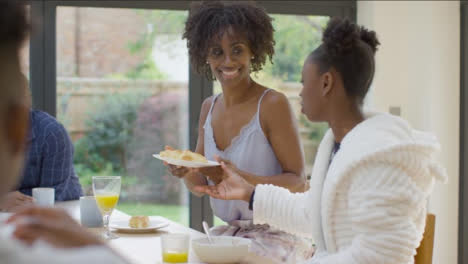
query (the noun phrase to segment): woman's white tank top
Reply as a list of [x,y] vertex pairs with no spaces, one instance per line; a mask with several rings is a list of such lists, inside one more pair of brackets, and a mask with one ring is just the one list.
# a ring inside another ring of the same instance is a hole
[[[270,89],[266,89],[259,100],[256,114],[253,117],[250,122],[241,129],[239,135],[232,139],[231,144],[224,150],[219,150],[215,141],[211,121],[213,107],[219,95],[219,94],[214,97],[204,125],[204,155],[210,160],[214,160],[214,155],[217,155],[224,159],[231,161],[240,170],[259,176],[270,176],[282,173],[282,168],[269,142],[263,132],[260,122],[260,107],[262,99]],[[248,203],[243,201],[228,201],[210,198],[211,206],[215,215],[224,221],[229,222],[233,220],[251,220],[253,217],[252,212],[248,208]],[[212,185],[214,183],[208,182]]]

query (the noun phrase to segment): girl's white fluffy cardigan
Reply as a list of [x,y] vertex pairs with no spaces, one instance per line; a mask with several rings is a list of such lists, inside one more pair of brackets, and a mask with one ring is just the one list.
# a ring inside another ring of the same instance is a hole
[[309,189],[306,193],[292,194],[286,189],[270,185],[257,185],[253,209],[255,224],[267,224],[284,231],[313,238],[317,247],[317,253],[306,263],[335,264],[345,264],[414,263],[413,257],[422,238],[425,223],[427,199],[432,190],[435,180],[445,181],[447,175],[435,160],[434,155],[440,147],[435,137],[430,134],[413,130],[403,119],[387,114],[372,114],[350,131],[341,142],[341,146],[330,165],[330,156],[334,141],[333,133],[329,130],[320,144],[314,166]]

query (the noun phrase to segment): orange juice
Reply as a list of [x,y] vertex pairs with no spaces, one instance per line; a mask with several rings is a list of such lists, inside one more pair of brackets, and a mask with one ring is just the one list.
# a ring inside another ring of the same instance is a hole
[[186,252],[174,252],[168,251],[170,252],[163,252],[163,262],[170,263],[186,263],[188,260],[188,253]]
[[108,213],[114,209],[118,201],[119,197],[119,195],[95,195],[95,198],[98,206],[101,211],[101,213]]

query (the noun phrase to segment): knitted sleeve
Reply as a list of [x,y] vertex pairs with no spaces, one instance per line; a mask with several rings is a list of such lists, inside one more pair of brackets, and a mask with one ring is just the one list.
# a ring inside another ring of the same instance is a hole
[[[338,244],[338,249],[336,253],[327,253],[316,257],[308,262],[312,264],[359,264],[413,263],[413,258],[422,237],[426,212],[427,191],[424,186],[428,176],[423,171],[411,172],[412,177],[403,169],[387,164],[361,166],[349,174],[351,180],[347,191],[342,190],[346,195],[340,199],[347,199],[347,212],[349,221],[340,221],[340,212],[335,212],[331,219],[330,230]],[[351,240],[351,246],[339,248],[339,241]]]
[[267,185],[257,185],[255,192],[253,207],[253,219],[255,224],[268,224],[273,227],[287,232],[292,234],[301,235],[307,237],[311,237],[311,225],[310,210],[307,209],[307,202],[309,199],[309,192],[301,193],[292,193],[288,190],[284,188],[269,184]]

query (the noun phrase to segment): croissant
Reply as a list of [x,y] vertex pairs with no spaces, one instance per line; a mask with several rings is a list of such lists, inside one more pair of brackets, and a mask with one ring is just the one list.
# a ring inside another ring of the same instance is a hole
[[165,150],[160,152],[160,156],[162,157],[181,160],[199,162],[204,163],[208,163],[208,160],[202,155],[198,153],[193,152],[189,150],[183,150],[185,151],[177,150]]
[[147,216],[133,216],[130,218],[129,225],[130,227],[135,228],[147,228],[149,225],[149,217]]

